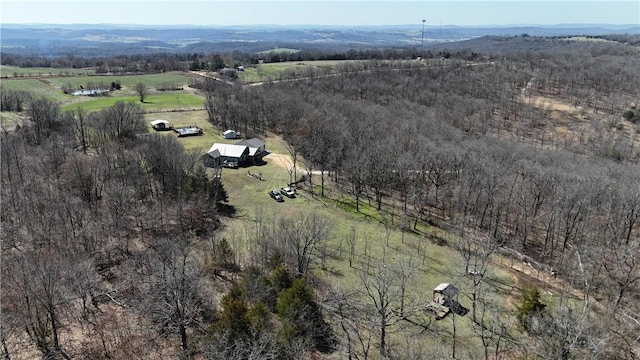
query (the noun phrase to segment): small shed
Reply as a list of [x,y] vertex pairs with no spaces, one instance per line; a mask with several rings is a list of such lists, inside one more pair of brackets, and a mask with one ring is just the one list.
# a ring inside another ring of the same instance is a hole
[[153,129],[157,131],[164,131],[171,130],[173,127],[171,123],[166,120],[158,119],[150,122],[151,124]]
[[230,129],[223,132],[223,137],[226,139],[236,139],[240,138],[240,133],[234,130],[233,130]]
[[433,289],[434,299],[436,298],[438,294],[441,294],[448,298],[452,298],[456,296],[458,293],[458,289],[454,286],[452,284],[446,283],[442,283]]

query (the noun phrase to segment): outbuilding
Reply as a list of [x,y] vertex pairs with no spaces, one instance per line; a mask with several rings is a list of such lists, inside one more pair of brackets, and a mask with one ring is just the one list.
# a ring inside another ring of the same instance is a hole
[[165,131],[170,130],[173,128],[172,124],[168,121],[166,120],[158,119],[150,122],[152,126],[153,129],[157,131]]
[[233,130],[230,129],[223,132],[223,137],[226,139],[236,139],[240,138],[240,133],[234,130]]

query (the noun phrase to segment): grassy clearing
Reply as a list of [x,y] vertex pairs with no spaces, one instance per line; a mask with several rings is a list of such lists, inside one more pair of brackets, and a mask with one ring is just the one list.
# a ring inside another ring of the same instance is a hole
[[118,101],[122,101],[127,102],[131,101],[136,102],[141,105],[144,110],[167,110],[171,109],[202,108],[204,106],[202,97],[190,93],[174,92],[156,92],[146,97],[144,103],[139,103],[139,96],[122,96],[116,97],[112,96],[102,97],[92,100],[74,103],[62,107],[63,111],[80,107],[89,112],[98,111],[114,105]]
[[[292,199],[286,198],[283,203],[277,203],[268,196],[268,190],[281,188],[288,182],[289,174],[281,159],[282,155],[287,155],[284,143],[277,135],[265,138],[267,150],[272,153],[265,157],[266,165],[236,169],[223,169],[222,178],[232,204],[237,210],[235,217],[223,219],[225,226],[218,236],[227,238],[241,259],[245,259],[252,246],[251,237],[259,223],[277,224],[280,218],[306,214],[318,214],[331,220],[335,224],[329,246],[333,255],[322,264],[316,264],[312,271],[334,287],[352,290],[360,286],[359,272],[384,264],[392,266],[402,261],[412,263],[416,274],[409,291],[416,304],[423,306],[432,299],[432,289],[441,282],[454,283],[460,290],[459,302],[471,311],[471,279],[463,274],[462,259],[452,247],[439,245],[452,237],[440,230],[421,225],[418,231],[399,231],[397,219],[385,226],[383,219],[388,217],[388,213],[381,214],[364,200],[359,212],[355,211],[355,205],[352,198],[333,189],[327,189],[327,197],[313,196],[305,190],[299,190],[297,198]],[[507,295],[515,291],[512,275],[501,266],[493,266],[488,273],[483,287],[486,299],[496,303],[503,308],[508,308]],[[470,313],[463,317],[456,317],[458,344],[460,353],[478,353],[482,346],[474,333]],[[431,346],[442,340],[431,332],[421,333],[413,326],[405,332],[397,332],[390,336],[392,341],[399,344],[405,341],[401,337],[410,333],[424,346]],[[431,330],[451,336],[452,316],[438,322],[433,321],[430,326]],[[355,230],[357,241],[353,266],[349,265],[349,252],[346,238]],[[265,181],[260,181],[247,175],[247,171],[261,174]],[[446,240],[439,241],[424,234],[433,234]],[[222,142],[221,137],[210,139],[214,142]],[[198,140],[187,138],[185,143]],[[424,312],[421,316],[426,318],[430,316]],[[320,183],[317,177],[313,182]],[[395,213],[400,213],[399,206]]]
[[10,129],[16,126],[16,125],[20,125],[24,123],[25,119],[25,115],[23,114],[12,112],[0,112],[0,127]]
[[337,64],[348,60],[320,60],[316,61],[307,61],[285,62],[259,64],[252,67],[246,67],[245,71],[237,73],[239,78],[243,81],[247,83],[274,80],[278,80],[284,71],[290,69],[301,69],[306,67],[317,68],[328,68],[333,69]]
[[300,51],[299,49],[287,48],[273,48],[275,49],[265,50],[257,53],[260,54],[279,53],[288,53],[286,54],[296,53]]
[[50,68],[42,67],[24,68],[13,66],[2,65],[0,68],[0,76],[5,77],[35,76],[57,76],[80,75],[91,75],[95,74],[95,70],[90,68]]
[[613,41],[601,38],[597,38],[582,36],[574,36],[572,37],[567,37],[560,40],[567,41],[590,42],[613,42]]
[[173,83],[186,87],[190,80],[187,76],[179,73],[164,73],[160,74],[131,75],[121,76],[91,76],[65,77],[50,79],[54,86],[61,88],[65,85],[69,85],[73,88],[78,88],[81,86],[85,86],[89,83],[99,84],[100,83],[111,84],[111,82],[119,82],[122,86],[124,90],[134,91],[136,83],[144,83],[149,89],[153,89],[166,83]]
[[66,86],[75,89],[82,87],[86,87],[92,85],[97,87],[101,84],[108,87],[113,82],[118,82],[122,85],[123,89],[116,92],[116,94],[132,95],[136,93],[134,89],[137,83],[144,83],[152,91],[158,87],[168,83],[183,87],[187,87],[190,80],[187,76],[179,73],[164,73],[162,74],[134,75],[120,76],[79,76],[57,77],[37,79],[21,79],[23,78],[10,79],[2,81],[2,88],[10,90],[20,90],[29,91],[39,95],[58,100],[67,100],[74,97],[62,93],[62,88]]
[[[184,148],[189,151],[194,151],[203,154],[216,142],[222,142],[222,131],[215,128],[212,124],[207,121],[207,114],[205,110],[201,111],[169,112],[144,114],[144,118],[147,123],[150,132],[156,132],[151,128],[150,121],[161,119],[171,122],[174,127],[198,126],[203,129],[203,135],[190,137],[178,138],[178,141],[183,144]],[[167,136],[176,136],[176,133],[172,131],[158,132]]]

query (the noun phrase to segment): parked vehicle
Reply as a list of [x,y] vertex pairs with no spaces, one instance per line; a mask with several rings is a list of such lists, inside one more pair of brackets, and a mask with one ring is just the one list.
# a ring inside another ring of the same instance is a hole
[[273,190],[269,192],[270,197],[272,198],[278,202],[283,202],[284,200],[281,194],[276,190]]
[[288,187],[284,187],[280,189],[280,192],[281,194],[290,198],[294,198],[295,196],[295,192],[292,188]]

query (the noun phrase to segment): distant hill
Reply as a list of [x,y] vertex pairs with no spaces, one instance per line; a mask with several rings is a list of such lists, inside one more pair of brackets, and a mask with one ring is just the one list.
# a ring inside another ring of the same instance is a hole
[[[50,56],[70,55],[87,57],[120,54],[143,54],[164,52],[179,53],[190,53],[225,52],[239,50],[249,52],[257,52],[276,48],[341,50],[352,49],[419,46],[422,40],[422,28],[420,24],[388,26],[318,26],[314,25],[284,26],[268,25],[209,27],[187,25],[173,26],[90,24],[55,25],[47,24],[2,24],[0,35],[1,52],[25,55]],[[497,26],[467,27],[447,25],[425,27],[424,42],[426,46],[487,36],[511,36],[524,34],[539,36],[597,35],[612,34],[640,34],[640,28],[636,25],[597,25],[571,24],[548,26]]]

